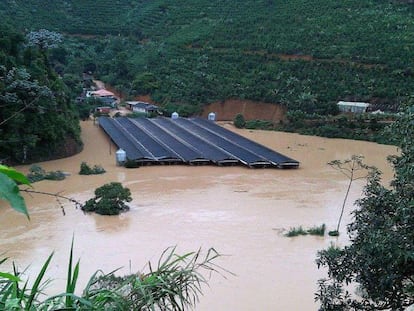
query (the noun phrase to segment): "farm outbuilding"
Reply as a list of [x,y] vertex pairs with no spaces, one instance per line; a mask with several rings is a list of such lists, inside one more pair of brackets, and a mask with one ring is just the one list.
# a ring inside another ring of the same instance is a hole
[[340,111],[346,113],[365,113],[370,105],[369,103],[359,102],[351,102],[339,101],[337,104]]
[[117,146],[125,151],[128,159],[136,162],[140,165],[149,164],[205,164],[228,165],[244,165],[252,167],[298,168],[299,162],[224,128],[211,121],[199,118],[190,119],[182,118],[173,119],[160,117],[156,118],[116,118],[100,117],[99,124]]
[[158,106],[148,103],[140,101],[127,101],[126,103],[126,107],[130,110],[134,112],[143,113],[147,114],[156,113],[158,110]]

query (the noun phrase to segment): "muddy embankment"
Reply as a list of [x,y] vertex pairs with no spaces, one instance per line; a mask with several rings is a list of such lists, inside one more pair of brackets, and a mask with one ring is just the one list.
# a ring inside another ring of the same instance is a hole
[[206,105],[203,109],[202,116],[206,118],[210,112],[214,112],[218,121],[233,121],[235,116],[240,113],[244,116],[246,120],[263,120],[270,121],[276,124],[283,120],[285,120],[286,108],[279,104],[274,104],[247,100],[231,99]]

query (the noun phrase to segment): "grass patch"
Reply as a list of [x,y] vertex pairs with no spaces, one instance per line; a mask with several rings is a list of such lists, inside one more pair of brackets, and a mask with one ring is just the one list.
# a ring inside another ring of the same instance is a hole
[[307,230],[308,234],[311,235],[324,236],[325,234],[326,229],[326,225],[324,224],[320,225],[322,226],[316,226],[312,227]]
[[307,231],[302,228],[302,226],[298,226],[300,227],[294,227],[289,229],[289,231],[284,235],[287,237],[293,237],[301,235],[306,235],[308,234]]
[[323,224],[320,226],[315,226],[308,229],[304,229],[302,226],[290,228],[288,232],[285,234],[283,234],[287,237],[295,237],[301,235],[311,235],[324,236],[326,230],[326,226],[327,225]]

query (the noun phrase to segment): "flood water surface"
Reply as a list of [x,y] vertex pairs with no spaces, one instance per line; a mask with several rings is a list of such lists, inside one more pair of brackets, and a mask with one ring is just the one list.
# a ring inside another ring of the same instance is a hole
[[[89,121],[82,124],[85,149],[78,155],[64,159],[40,163],[45,170],[62,170],[71,174],[65,181],[44,181],[34,184],[35,190],[60,193],[83,202],[93,196],[94,189],[108,182],[118,181],[131,190],[133,198],[130,211],[119,216],[86,215],[69,203],[61,201],[67,215],[63,216],[59,203],[52,198],[40,195],[26,196],[31,218],[30,222],[3,204],[0,210],[0,251],[17,262],[21,268],[29,266],[28,273],[37,273],[49,254],[54,251],[54,257],[47,275],[54,280],[48,291],[55,293],[63,291],[71,238],[75,237],[75,258],[80,258],[80,273],[79,290],[86,283],[90,275],[98,269],[108,272],[122,266],[121,274],[145,270],[147,261],[156,262],[164,249],[176,245],[178,254],[213,247],[223,255],[217,263],[234,274],[213,275],[196,309],[201,310],[318,310],[314,299],[317,280],[325,276],[325,271],[318,270],[315,264],[316,252],[334,243],[346,244],[345,224],[351,220],[349,213],[353,207],[353,201],[361,196],[363,181],[355,182],[352,188],[339,238],[306,236],[289,238],[283,236],[287,229],[301,225],[307,228],[325,223],[329,231],[335,229],[347,184],[347,178],[325,164],[331,160],[348,158],[354,154],[363,154],[367,164],[379,167],[384,173],[384,181],[388,182],[393,175],[385,157],[398,151],[393,147],[358,141],[331,139],[276,132],[236,130],[241,134],[301,162],[300,168],[291,170],[265,169],[250,169],[242,167],[188,166],[152,166],[135,169],[125,169],[115,165],[115,148],[101,130]],[[107,171],[105,175],[83,176],[77,175],[81,161],[104,166]],[[29,167],[18,167],[26,172]]]

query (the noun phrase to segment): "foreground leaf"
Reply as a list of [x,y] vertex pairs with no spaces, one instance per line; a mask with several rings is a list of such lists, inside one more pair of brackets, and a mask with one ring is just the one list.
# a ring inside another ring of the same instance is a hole
[[18,212],[25,214],[29,219],[29,215],[27,209],[26,204],[15,181],[8,176],[0,172],[0,199],[4,199],[4,200],[8,201],[12,208]]
[[30,183],[26,176],[22,173],[14,169],[7,166],[1,165],[0,166],[0,173],[2,173],[4,174],[13,180],[17,182],[22,184],[29,185],[30,187]]

